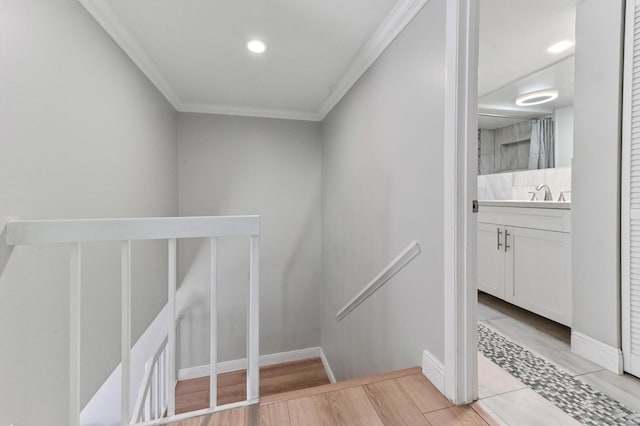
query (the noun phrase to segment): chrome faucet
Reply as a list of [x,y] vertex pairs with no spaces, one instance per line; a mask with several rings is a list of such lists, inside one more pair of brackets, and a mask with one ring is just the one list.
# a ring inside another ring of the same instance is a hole
[[545,201],[553,201],[553,197],[552,196],[551,191],[548,185],[544,184],[541,184],[536,187],[537,192],[543,189],[545,190],[544,202]]

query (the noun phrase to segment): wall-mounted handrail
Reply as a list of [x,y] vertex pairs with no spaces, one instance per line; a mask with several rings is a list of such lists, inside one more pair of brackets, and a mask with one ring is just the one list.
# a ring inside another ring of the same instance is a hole
[[416,257],[421,251],[420,246],[417,241],[413,241],[377,276],[365,287],[348,303],[338,312],[336,316],[338,321],[342,320],[352,311],[371,296]]
[[[121,425],[159,425],[246,405],[257,403],[259,396],[259,250],[260,216],[221,216],[217,217],[176,217],[11,221],[7,223],[7,246],[56,244],[65,243],[70,244],[70,291],[69,426],[80,426],[80,338],[82,271],[82,243],[101,241],[121,241],[122,330],[121,389]],[[217,344],[216,255],[216,245],[217,237],[244,236],[249,237],[249,293],[247,331],[248,364],[247,371],[247,398],[242,402],[218,406],[214,391],[209,408],[179,415],[175,415],[176,353],[176,314],[177,240],[185,238],[209,238],[211,242],[211,351],[210,390],[217,389],[216,359]],[[147,388],[150,373],[146,373],[142,391],[132,413],[130,409],[131,343],[131,274],[132,244],[133,240],[168,240],[168,312],[169,316],[166,345],[152,364],[162,364],[162,381],[166,383],[166,394],[158,388],[155,393],[162,393],[161,412],[166,408],[166,417],[155,415],[148,419],[140,416],[140,399],[142,407],[149,393],[154,392],[153,386]]]

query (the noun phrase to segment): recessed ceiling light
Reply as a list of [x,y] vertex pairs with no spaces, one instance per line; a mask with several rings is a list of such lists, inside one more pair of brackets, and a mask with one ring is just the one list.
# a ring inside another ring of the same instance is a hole
[[554,100],[558,98],[559,94],[557,90],[544,90],[525,94],[520,96],[516,100],[516,104],[519,106],[528,106],[537,105],[549,102]]
[[546,50],[550,53],[555,54],[561,53],[567,50],[573,46],[573,41],[569,40],[564,40],[554,44]]
[[251,40],[246,45],[248,50],[254,53],[263,53],[267,50],[267,46],[263,41],[259,40]]

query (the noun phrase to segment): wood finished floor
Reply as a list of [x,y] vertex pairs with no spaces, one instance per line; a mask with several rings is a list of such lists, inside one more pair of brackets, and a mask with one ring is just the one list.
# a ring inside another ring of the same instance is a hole
[[[284,363],[260,368],[260,394],[262,398],[276,394],[329,384],[330,382],[320,358],[313,358],[305,360]],[[209,407],[209,376],[181,381],[176,385],[176,413],[179,414]],[[246,400],[246,369],[218,375],[218,392],[217,405],[221,405]]]
[[459,407],[452,406],[421,373],[419,367],[386,374],[332,384],[308,388],[262,397],[260,405],[236,409],[175,423],[174,426],[254,426],[323,426],[344,425],[355,426],[398,425],[416,426],[463,425],[476,426],[497,425],[479,405]]

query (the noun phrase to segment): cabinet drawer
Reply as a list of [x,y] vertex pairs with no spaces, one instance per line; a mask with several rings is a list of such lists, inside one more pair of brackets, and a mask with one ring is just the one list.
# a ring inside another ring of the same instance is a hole
[[488,206],[481,206],[477,218],[478,222],[507,226],[536,229],[567,233],[571,232],[571,217],[570,210],[535,208],[502,207]]

